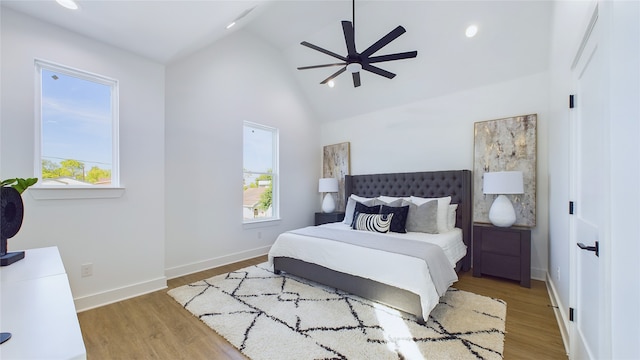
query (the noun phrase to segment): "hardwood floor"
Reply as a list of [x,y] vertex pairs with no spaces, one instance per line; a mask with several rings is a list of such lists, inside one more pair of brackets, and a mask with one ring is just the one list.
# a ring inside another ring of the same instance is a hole
[[459,275],[459,281],[452,286],[481,295],[502,299],[507,303],[506,334],[505,338],[504,359],[532,360],[545,359],[568,359],[558,325],[548,294],[546,283],[541,281],[531,280],[531,288],[520,287],[519,282],[489,277],[475,278],[470,271]]
[[[163,290],[113,304],[79,313],[78,316],[89,360],[106,359],[247,359],[243,355],[207,326],[185,310]],[[474,278],[470,271],[460,275],[460,280],[454,286],[460,289],[491,297],[499,298],[507,302],[507,314],[504,359],[567,359],[561,337],[544,282],[532,280],[530,289],[520,287],[518,283],[489,277]],[[203,279],[266,261],[264,256],[170,280],[167,287],[174,288]]]

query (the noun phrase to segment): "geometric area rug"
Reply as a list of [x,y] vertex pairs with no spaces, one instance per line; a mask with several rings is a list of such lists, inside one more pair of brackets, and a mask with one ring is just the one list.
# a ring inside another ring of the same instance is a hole
[[502,359],[504,341],[506,306],[504,301],[450,288],[430,315],[425,325],[418,324],[415,317],[386,306],[328,287],[286,274],[275,275],[267,262],[172,289],[168,293],[181,305],[223,337],[252,360],[296,359]]

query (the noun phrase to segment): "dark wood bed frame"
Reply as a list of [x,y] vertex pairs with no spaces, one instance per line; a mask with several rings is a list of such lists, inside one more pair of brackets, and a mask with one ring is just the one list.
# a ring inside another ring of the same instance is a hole
[[[456,271],[468,271],[471,267],[472,193],[472,184],[471,171],[467,170],[397,173],[362,175],[345,175],[345,194],[346,200],[352,194],[364,197],[390,196],[397,197],[415,196],[429,198],[452,196],[451,204],[458,204],[456,226],[462,230],[464,243],[467,247],[467,255],[457,263]],[[274,270],[277,274],[282,271],[339,289],[370,300],[378,302],[417,316],[420,323],[424,323],[420,299],[417,294],[372,280],[332,270],[318,265],[287,257],[275,257],[274,262]]]

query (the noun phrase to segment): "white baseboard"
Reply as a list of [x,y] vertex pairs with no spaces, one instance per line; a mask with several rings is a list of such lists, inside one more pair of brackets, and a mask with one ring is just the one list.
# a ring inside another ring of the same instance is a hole
[[535,280],[544,281],[546,282],[547,280],[548,274],[547,276],[547,271],[544,269],[531,268],[531,278]]
[[171,268],[165,270],[165,276],[147,281],[118,288],[98,293],[75,298],[74,301],[77,313],[128,299],[167,288],[167,280],[178,277],[245,260],[264,255],[268,253],[270,246],[264,247],[227,255],[194,263]]
[[267,254],[271,246],[267,246],[265,247],[253,249],[206,260],[179,266],[165,269],[165,275],[167,279],[171,279],[210,269],[253,258]]
[[547,274],[546,282],[549,295],[552,305],[554,308],[554,313],[556,317],[567,356],[570,352],[569,320],[566,308],[561,302],[551,277]]
[[77,312],[81,312],[120,301],[128,299],[167,288],[167,277],[161,277],[155,279],[110,290],[95,294],[79,297],[74,299],[75,306]]

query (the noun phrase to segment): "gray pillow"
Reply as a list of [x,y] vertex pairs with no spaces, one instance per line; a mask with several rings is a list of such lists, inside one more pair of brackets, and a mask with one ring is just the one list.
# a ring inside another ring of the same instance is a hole
[[[350,196],[348,199],[345,209],[345,217],[343,221],[344,224],[352,225],[355,211],[356,203],[361,203],[367,206],[377,205],[376,203],[376,199],[372,198],[365,200],[359,201]],[[359,199],[365,199],[364,197]]]
[[406,225],[406,230],[410,232],[421,232],[434,234],[438,232],[437,219],[438,201],[429,201],[419,206],[413,203],[409,203],[409,210]]

